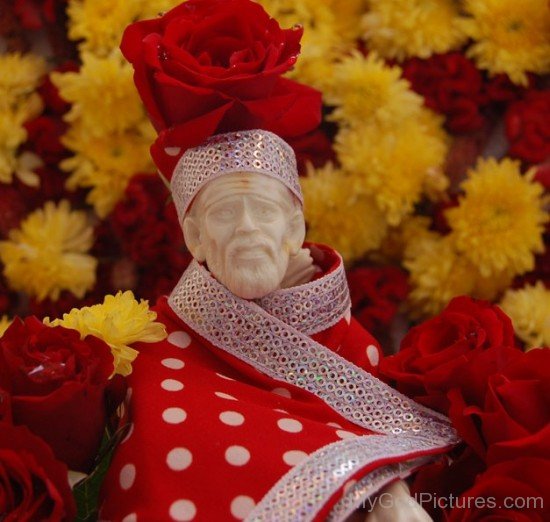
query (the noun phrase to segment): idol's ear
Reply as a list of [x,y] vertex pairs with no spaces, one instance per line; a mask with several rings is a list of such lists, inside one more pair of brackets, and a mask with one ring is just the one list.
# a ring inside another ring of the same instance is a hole
[[287,239],[287,243],[289,247],[289,255],[296,255],[300,250],[303,244],[305,238],[306,230],[304,215],[302,209],[295,209],[289,223],[289,231]]
[[183,222],[183,230],[185,243],[188,249],[196,260],[200,262],[204,262],[206,258],[204,248],[201,242],[201,237],[199,224],[197,218],[187,215]]

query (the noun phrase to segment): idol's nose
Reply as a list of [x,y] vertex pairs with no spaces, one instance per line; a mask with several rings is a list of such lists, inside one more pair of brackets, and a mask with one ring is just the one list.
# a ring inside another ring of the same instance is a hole
[[243,205],[240,213],[239,220],[236,227],[236,232],[243,233],[253,232],[259,230],[252,214],[248,208],[247,205]]

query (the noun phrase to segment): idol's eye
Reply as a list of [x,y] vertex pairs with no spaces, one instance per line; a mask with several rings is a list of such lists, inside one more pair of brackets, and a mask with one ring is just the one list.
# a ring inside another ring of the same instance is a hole
[[261,219],[266,220],[275,219],[278,215],[279,211],[277,206],[267,203],[257,203],[254,207],[254,215]]
[[221,221],[227,221],[232,219],[235,215],[235,209],[231,206],[224,206],[213,209],[209,214],[209,215],[216,220]]

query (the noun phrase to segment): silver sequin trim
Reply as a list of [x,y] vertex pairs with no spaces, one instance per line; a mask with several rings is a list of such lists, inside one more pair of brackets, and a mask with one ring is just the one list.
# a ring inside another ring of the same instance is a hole
[[169,304],[178,316],[197,333],[217,347],[235,356],[275,379],[300,387],[316,395],[341,415],[355,424],[375,432],[389,434],[402,434],[407,433],[429,435],[434,442],[451,444],[459,440],[448,419],[442,415],[418,404],[363,370],[264,310],[255,303],[237,297],[216,281],[204,267],[193,261],[185,272],[169,298]]
[[433,461],[437,457],[427,456],[405,461],[390,465],[378,468],[361,479],[350,487],[344,486],[344,496],[333,508],[327,518],[327,522],[337,522],[346,520],[354,511],[362,507],[369,509],[375,506],[373,501],[370,505],[368,499],[377,493],[385,486],[395,478],[399,478],[404,479],[413,473],[419,468]]
[[320,332],[332,326],[342,319],[351,308],[351,301],[343,263],[340,257],[340,264],[335,270],[316,280],[302,285],[276,291],[256,301],[258,305],[268,313],[305,334],[310,335]]
[[[432,450],[440,446],[428,437],[414,436],[371,435],[336,442],[328,445],[315,452],[283,476],[255,507],[246,519],[247,522],[305,522],[313,520],[329,499],[364,468],[382,459],[393,458],[405,458],[412,454],[411,459],[420,453]],[[400,476],[404,469],[397,465],[386,465],[378,468],[367,475],[363,484],[373,494],[393,477]],[[342,520],[337,513],[332,512],[330,520]]]
[[273,133],[262,130],[250,130],[216,135],[210,138],[202,145],[187,150],[178,161],[171,180],[171,191],[181,223],[192,200],[205,183],[223,175],[240,172],[260,173],[277,179],[286,185],[303,204],[303,198],[298,179],[296,160],[293,150],[286,142]]

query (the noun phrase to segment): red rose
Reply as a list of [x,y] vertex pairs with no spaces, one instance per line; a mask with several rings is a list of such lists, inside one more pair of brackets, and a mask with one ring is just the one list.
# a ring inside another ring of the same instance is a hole
[[158,167],[165,175],[170,176],[178,158],[165,153],[165,148],[185,149],[200,144],[210,135],[221,132],[259,128],[271,131],[284,138],[298,136],[314,129],[320,122],[321,94],[311,88],[280,77],[295,64],[300,48],[301,28],[282,30],[260,5],[250,0],[189,0],[156,19],[134,23],[125,30],[121,45],[122,54],[134,65],[136,85],[151,119],[160,135],[151,150]]
[[384,267],[365,267],[357,268],[349,272],[348,279],[354,316],[369,332],[389,325],[397,312],[399,305],[406,297],[408,293],[408,285],[406,276],[400,269],[390,266]]
[[544,459],[530,458],[524,458],[505,462],[490,467],[486,472],[478,476],[473,486],[459,497],[439,499],[451,508],[446,519],[450,522],[485,520],[503,521],[507,520],[519,522],[524,521],[538,521],[543,522],[550,519],[550,507],[548,501],[550,497],[550,482],[548,478],[550,471],[550,461]]
[[458,297],[453,299],[439,315],[411,329],[402,341],[399,353],[384,359],[380,366],[381,375],[395,381],[398,389],[422,403],[445,413],[448,407],[447,392],[459,384],[460,372],[461,368],[478,353],[493,347],[515,347],[514,332],[510,319],[497,307],[487,302],[465,297]]
[[[494,366],[502,364],[505,355],[492,349],[475,358],[464,369],[461,389],[452,390],[449,394],[451,405],[449,414],[460,435],[490,464],[511,458],[531,456],[550,458],[550,351],[543,349],[532,350],[513,357],[500,371],[490,374],[483,383],[481,374],[490,372],[483,370],[489,360],[489,371],[494,371]],[[479,373],[481,386],[475,384],[471,378],[476,369]],[[474,390],[485,386],[484,400],[479,399],[480,393]]]
[[0,423],[0,515],[3,522],[46,521],[54,522],[75,520],[76,507],[68,481],[68,469],[63,463],[55,459],[50,448],[39,438],[34,435],[24,426],[16,427],[6,423]]
[[113,358],[109,347],[102,341],[90,335],[81,341],[78,331],[57,327],[48,327],[33,317],[24,320],[16,319],[0,339],[0,386],[11,395],[13,419],[14,424],[23,424],[51,446],[57,458],[63,461],[73,470],[88,471],[92,464],[102,438],[105,421],[104,393],[113,368]]
[[447,119],[447,127],[454,132],[468,132],[482,128],[485,119],[480,112],[483,101],[482,93],[483,81],[481,74],[472,61],[466,58],[462,53],[454,52],[440,55],[434,55],[427,59],[414,58],[407,61],[403,66],[403,76],[410,81],[413,89],[424,97],[426,105],[436,111],[445,115]]
[[510,143],[509,154],[524,161],[535,164],[547,160],[550,156],[550,91],[529,90],[523,99],[510,105],[505,117],[506,125],[506,134]]

